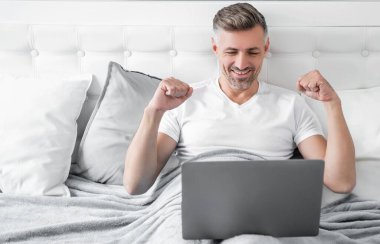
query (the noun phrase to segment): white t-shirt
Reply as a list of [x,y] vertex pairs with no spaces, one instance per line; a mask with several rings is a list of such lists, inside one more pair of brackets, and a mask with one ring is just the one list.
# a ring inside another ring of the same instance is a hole
[[165,113],[159,127],[159,132],[165,133],[177,142],[177,154],[183,161],[205,152],[222,149],[239,149],[251,152],[266,159],[287,159],[291,157],[297,144],[310,136],[319,134],[323,136],[321,127],[314,114],[300,95],[295,92],[260,81],[258,92],[246,102],[240,105],[230,100],[219,87],[218,79],[213,78],[193,85],[194,90],[192,96],[180,106]]

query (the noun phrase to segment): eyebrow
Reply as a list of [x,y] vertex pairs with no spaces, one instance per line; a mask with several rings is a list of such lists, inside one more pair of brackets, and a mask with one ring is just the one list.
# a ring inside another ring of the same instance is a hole
[[[238,49],[230,47],[226,47],[228,48],[224,49],[224,51],[237,51]],[[261,50],[257,47],[253,47],[255,48],[251,48],[245,49],[248,51],[259,51]]]

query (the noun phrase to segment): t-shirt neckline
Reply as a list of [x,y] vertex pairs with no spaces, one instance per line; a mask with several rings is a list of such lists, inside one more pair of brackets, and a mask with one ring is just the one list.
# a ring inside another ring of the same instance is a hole
[[259,86],[257,92],[250,98],[245,102],[243,104],[239,104],[234,102],[224,93],[220,87],[219,82],[219,77],[216,77],[213,83],[219,95],[220,95],[230,104],[235,107],[239,108],[243,108],[247,106],[257,99],[258,95],[259,95],[263,92],[264,88],[264,83],[257,80]]

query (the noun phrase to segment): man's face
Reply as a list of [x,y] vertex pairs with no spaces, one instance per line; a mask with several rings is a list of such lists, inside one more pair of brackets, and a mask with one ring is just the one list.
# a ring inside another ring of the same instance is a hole
[[258,76],[266,53],[269,47],[269,39],[266,40],[264,31],[261,26],[258,25],[251,29],[246,31],[237,31],[231,32],[220,30],[218,34],[218,40],[212,39],[213,50],[219,60],[220,70],[222,75],[221,79],[228,84],[231,89],[240,91],[249,89]]

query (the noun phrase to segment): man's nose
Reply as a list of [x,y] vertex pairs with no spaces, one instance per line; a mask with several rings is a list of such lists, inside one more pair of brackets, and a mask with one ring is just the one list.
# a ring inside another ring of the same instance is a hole
[[249,60],[246,54],[242,53],[241,53],[236,56],[235,64],[234,66],[241,70],[243,70],[247,68],[248,66],[249,68]]

